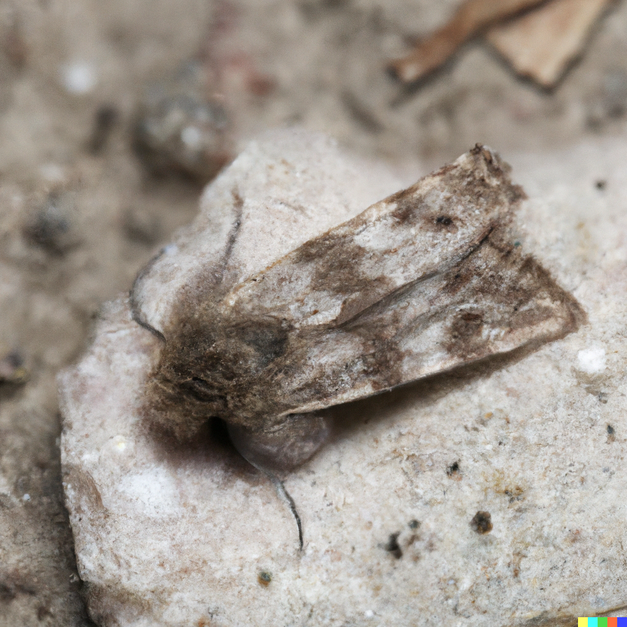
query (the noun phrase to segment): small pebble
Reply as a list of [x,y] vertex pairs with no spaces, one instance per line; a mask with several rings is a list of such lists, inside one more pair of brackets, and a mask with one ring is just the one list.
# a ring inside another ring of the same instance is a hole
[[23,384],[29,379],[29,373],[27,369],[23,364],[23,359],[19,352],[15,351],[11,351],[0,359],[0,384],[4,383],[13,384]]
[[219,98],[210,96],[211,91],[206,79],[206,73],[200,63],[187,63],[173,77],[165,77],[162,81],[149,86],[139,108],[135,121],[133,141],[135,151],[149,169],[159,175],[181,173],[204,183],[212,179],[229,160],[228,136],[230,124],[226,110]]
[[60,193],[51,193],[42,205],[33,211],[23,227],[23,235],[30,244],[37,246],[54,255],[62,255],[78,243],[72,224],[72,202],[68,195]]
[[492,532],[493,526],[491,519],[491,513],[484,511],[478,511],[473,518],[470,523],[471,526],[476,533],[483,535]]

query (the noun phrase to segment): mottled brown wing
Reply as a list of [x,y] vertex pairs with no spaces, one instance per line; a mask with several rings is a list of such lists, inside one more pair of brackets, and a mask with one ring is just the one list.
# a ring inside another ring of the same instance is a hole
[[[547,272],[531,257],[522,255],[520,249],[503,239],[503,233],[495,230],[454,267],[406,285],[340,325],[324,328],[302,328],[291,335],[286,353],[269,365],[260,381],[261,385],[251,385],[245,397],[265,397],[265,404],[279,414],[307,412],[367,396],[463,364],[529,344],[554,340],[576,329],[585,316],[576,300],[557,285]],[[244,405],[251,404],[244,398]]]
[[248,424],[264,416],[306,412],[367,396],[489,355],[508,351],[525,344],[550,340],[573,330],[582,314],[575,300],[555,283],[539,264],[506,241],[509,216],[523,194],[509,179],[506,168],[490,150],[477,148],[409,189],[376,204],[352,220],[311,241],[234,290],[220,305],[220,318],[239,328],[238,335],[272,358],[259,369],[250,367],[251,376],[239,377],[237,391],[228,402],[235,420],[245,417]]

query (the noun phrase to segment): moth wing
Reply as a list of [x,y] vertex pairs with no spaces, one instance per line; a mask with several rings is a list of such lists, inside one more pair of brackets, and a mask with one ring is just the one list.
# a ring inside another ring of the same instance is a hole
[[[190,433],[210,415],[218,415],[231,424],[254,432],[273,429],[286,415],[313,411],[366,396],[497,353],[505,352],[526,344],[551,340],[574,330],[584,317],[576,301],[556,284],[538,263],[507,242],[508,219],[525,193],[509,180],[508,167],[488,149],[478,146],[453,163],[424,178],[410,188],[373,205],[354,218],[305,243],[263,271],[221,291],[207,289],[205,298],[178,323],[176,333],[167,334],[152,386],[159,411],[177,418],[176,429]],[[235,232],[226,220],[224,234]]]
[[[369,208],[360,215],[296,249],[263,272],[236,287],[221,303],[220,318],[243,329],[251,344],[263,350],[269,345],[274,352],[263,370],[240,384],[232,408],[241,414],[278,415],[307,412],[367,396],[425,376],[533,342],[547,341],[574,330],[582,315],[577,302],[551,279],[538,263],[507,243],[506,229],[511,212],[525,194],[509,180],[507,167],[489,149],[478,147],[419,183]],[[282,339],[272,342],[272,327]],[[256,327],[265,335],[256,338]]]
[[501,238],[501,233],[494,232],[466,258],[451,268],[404,287],[341,325],[294,335],[291,348],[282,364],[279,359],[264,384],[275,391],[275,407],[284,414],[307,412],[358,399],[464,364],[531,344],[538,344],[559,338],[575,330],[585,317],[577,301],[557,284],[538,262]]

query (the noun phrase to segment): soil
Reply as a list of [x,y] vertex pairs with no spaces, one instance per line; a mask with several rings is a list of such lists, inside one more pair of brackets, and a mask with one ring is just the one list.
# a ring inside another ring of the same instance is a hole
[[598,24],[584,52],[554,91],[547,92],[517,77],[484,42],[470,42],[441,70],[419,85],[405,89],[385,73],[385,61],[409,49],[412,41],[441,24],[458,3],[454,0],[131,0],[0,0],[0,427],[0,625],[90,625],[74,560],[71,533],[63,503],[58,443],[61,428],[55,384],[56,373],[83,352],[101,304],[129,288],[137,272],[170,237],[173,231],[193,219],[202,185],[202,175],[183,177],[174,163],[170,172],[155,174],[133,149],[133,128],[150,84],[169,84],[177,71],[192,59],[203,67],[206,94],[222,106],[230,122],[221,148],[231,155],[250,137],[268,127],[296,124],[333,134],[349,149],[369,158],[385,159],[421,173],[461,154],[477,142],[489,144],[504,156],[523,151],[541,156],[548,147],[573,145],[588,134],[623,134],[627,129],[627,4],[618,2]]

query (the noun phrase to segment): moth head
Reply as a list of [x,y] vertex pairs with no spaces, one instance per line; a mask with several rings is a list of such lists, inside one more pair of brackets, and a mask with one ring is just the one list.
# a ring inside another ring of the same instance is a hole
[[241,390],[253,384],[264,370],[285,352],[288,331],[280,320],[267,318],[239,321],[235,320],[221,321],[218,316],[196,315],[178,320],[169,326],[169,332],[164,333],[164,340],[157,366],[153,371],[146,389],[152,418],[183,440],[192,437],[209,418],[218,417],[230,422],[245,424],[260,411],[251,400],[246,404],[241,404]]

